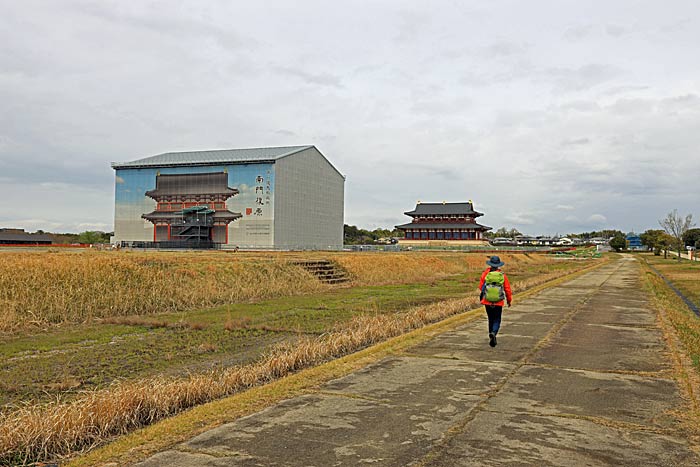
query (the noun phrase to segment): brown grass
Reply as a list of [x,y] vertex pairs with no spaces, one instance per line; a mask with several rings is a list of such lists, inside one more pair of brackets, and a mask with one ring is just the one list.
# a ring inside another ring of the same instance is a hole
[[188,328],[194,330],[203,330],[207,328],[207,324],[206,323],[198,322],[193,322],[191,323],[187,323]]
[[229,317],[224,324],[224,329],[228,331],[232,331],[238,329],[247,329],[252,323],[252,319],[246,316],[246,317],[237,318],[233,318]]
[[322,290],[327,287],[301,268],[281,259],[258,259],[219,254],[200,255],[183,253],[177,255],[118,252],[96,252],[86,251],[81,253],[3,252],[0,256],[0,332],[7,332],[32,326],[43,327],[54,324],[86,322],[98,318],[132,315],[145,315],[163,312],[208,307],[242,301],[305,294]]
[[[359,254],[342,254],[332,258],[350,273],[356,283],[363,285],[379,285],[403,283],[409,283],[433,280],[460,273],[483,270],[488,255],[484,253],[438,253],[418,252],[389,254],[385,253],[367,253]],[[545,254],[510,253],[499,255],[507,263],[506,272],[519,272],[536,264],[552,264],[555,260]]]
[[66,377],[61,380],[47,385],[44,389],[51,391],[67,391],[76,389],[84,383],[82,381],[74,377]]
[[460,273],[465,271],[465,265],[457,255],[442,256],[431,254],[424,254],[400,253],[396,254],[376,253],[369,253],[365,254],[352,254],[340,255],[334,259],[345,269],[349,271],[356,283],[367,285],[378,285],[413,282],[444,277],[448,275]]
[[[316,365],[467,310],[478,305],[476,297],[468,297],[412,308],[406,312],[392,315],[360,315],[342,327],[318,337],[300,336],[296,341],[280,344],[258,362],[197,375],[192,375],[184,379],[163,378],[117,383],[107,389],[89,392],[70,402],[55,401],[41,406],[30,406],[0,415],[0,464],[22,464],[44,459],[51,459],[93,446],[113,436],[123,434],[194,406],[282,377],[300,369]],[[559,272],[551,275],[544,275],[514,284],[514,291],[518,292],[559,277]],[[208,347],[202,351],[216,351]]]
[[208,353],[215,352],[218,350],[218,346],[214,344],[210,343],[203,343],[199,345],[198,350],[201,353]]

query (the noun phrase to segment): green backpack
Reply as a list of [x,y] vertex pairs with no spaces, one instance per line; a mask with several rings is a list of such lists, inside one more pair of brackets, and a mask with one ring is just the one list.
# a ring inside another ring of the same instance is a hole
[[496,303],[505,299],[504,276],[502,272],[498,271],[491,271],[485,276],[484,291],[484,299],[489,302]]

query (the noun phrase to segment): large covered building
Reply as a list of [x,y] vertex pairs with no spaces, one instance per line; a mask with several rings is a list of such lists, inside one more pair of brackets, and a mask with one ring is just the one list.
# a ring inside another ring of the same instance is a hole
[[395,226],[404,232],[404,238],[399,240],[399,244],[412,245],[450,244],[455,245],[480,245],[488,243],[482,234],[492,228],[477,223],[475,219],[484,214],[474,210],[472,201],[455,203],[424,203],[418,202],[414,210],[403,213],[413,218],[411,223]]
[[222,244],[247,248],[304,249],[334,249],[342,247],[344,214],[344,176],[313,146],[263,148],[167,153],[128,162],[111,164],[115,171],[115,242],[156,242],[166,245]]

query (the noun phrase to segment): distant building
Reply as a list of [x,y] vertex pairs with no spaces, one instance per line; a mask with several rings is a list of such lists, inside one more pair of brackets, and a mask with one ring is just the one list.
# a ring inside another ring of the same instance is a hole
[[343,244],[344,204],[344,177],[315,146],[259,148],[166,153],[129,162],[111,164],[115,174],[115,223],[114,242],[161,242],[165,245],[184,246],[198,244],[227,245],[244,248],[299,249],[341,249]]
[[24,231],[24,229],[10,228],[0,228],[0,245],[48,245],[52,244],[52,238],[46,234],[31,234]]
[[560,238],[556,237],[544,236],[537,236],[536,238],[536,242],[538,246],[548,246],[557,245]]
[[636,233],[630,232],[626,237],[626,238],[628,249],[633,250],[640,250],[645,248],[639,235],[634,234]]
[[538,242],[537,238],[532,236],[526,235],[519,235],[514,238],[516,245],[521,246],[535,246],[539,243]]
[[494,245],[510,245],[514,244],[514,240],[512,238],[504,237],[495,237],[491,239],[490,238],[490,243]]
[[399,244],[418,245],[423,244],[427,245],[434,244],[476,244],[480,245],[487,244],[483,234],[492,228],[477,223],[475,219],[484,214],[474,210],[472,201],[457,203],[418,203],[414,210],[403,213],[413,218],[410,223],[396,226],[396,228],[404,232],[404,237],[399,240]]

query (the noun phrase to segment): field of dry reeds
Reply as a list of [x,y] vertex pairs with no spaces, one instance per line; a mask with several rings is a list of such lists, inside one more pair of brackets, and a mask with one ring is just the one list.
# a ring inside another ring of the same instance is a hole
[[[71,454],[101,443],[110,438],[175,414],[189,407],[219,398],[355,351],[386,339],[464,311],[477,305],[472,286],[465,290],[466,298],[452,299],[410,308],[389,314],[375,313],[361,314],[319,335],[298,335],[274,347],[254,362],[181,377],[157,377],[115,382],[107,387],[85,392],[69,400],[57,400],[24,406],[0,414],[0,465],[24,464]],[[483,267],[484,255],[462,255],[443,256],[417,255],[413,257],[397,255],[392,258],[402,266],[396,268],[387,256],[361,255],[338,255],[333,258],[350,272],[356,281],[365,284],[430,280],[468,270],[468,285]],[[212,265],[209,259],[202,265],[188,258],[135,256],[131,257],[118,256],[86,255],[78,260],[77,264],[93,263],[92,274],[99,274],[113,266],[124,269],[117,274],[130,286],[120,289],[123,294],[146,290],[125,271],[133,271],[146,282],[150,266],[171,271],[182,268],[195,273],[188,276],[194,280],[201,276],[224,281],[232,281],[230,275],[215,276],[222,271],[240,271],[255,265],[259,258],[240,259],[238,264]],[[591,264],[586,262],[557,264],[542,256],[505,257],[510,271],[522,278],[513,284],[515,293]],[[48,270],[49,276],[21,274],[22,280],[11,284],[29,284],[28,276],[40,282],[59,277],[65,279],[69,287],[90,282],[89,273],[66,268],[81,278],[72,278],[58,259]],[[274,258],[262,269],[269,275],[289,273],[285,259]],[[208,281],[194,283],[204,290],[214,291],[226,287],[243,287],[250,279],[205,288]],[[310,284],[315,280],[302,271],[292,271],[291,277]],[[219,299],[251,299],[251,295],[237,290]],[[151,288],[168,280],[165,273],[159,277],[160,282],[147,282]],[[34,258],[20,257],[24,265],[37,265]],[[176,306],[207,306],[196,302],[179,302]],[[108,302],[96,300],[92,305],[95,311]],[[60,322],[60,306],[51,308]],[[315,286],[309,285],[298,293],[313,291]],[[538,272],[527,279],[527,270]],[[290,294],[284,287],[276,293]],[[87,319],[83,314],[70,319]],[[407,277],[406,269],[417,275]],[[53,295],[40,295],[48,301]],[[79,294],[77,287],[69,293]],[[119,295],[109,294],[114,301]]]
[[[198,308],[202,309],[228,303],[308,294],[328,288],[292,261],[296,256],[287,257],[282,254],[254,255],[191,252],[175,253],[99,252],[95,251],[69,252],[40,251],[36,252],[0,252],[0,333],[30,327],[40,328],[57,324],[89,322],[94,319],[134,315],[145,315]],[[340,253],[329,257],[348,271],[356,285],[381,285],[427,281],[484,268],[484,254],[376,253],[356,254]],[[510,272],[517,272],[530,264],[552,262],[545,255],[503,255]]]
[[97,318],[131,315],[144,315],[195,308],[208,308],[219,304],[281,296],[293,296],[322,290],[324,286],[303,269],[286,261],[261,258],[242,258],[223,254],[100,252],[83,251],[79,253],[42,251],[21,253],[0,252],[0,333],[29,326],[41,327],[54,324],[85,322]]
[[[424,280],[429,280],[465,272],[483,270],[485,266],[486,254],[475,253],[469,254],[445,254],[425,252],[413,252],[392,254],[380,253],[344,254],[335,255],[334,260],[351,273],[357,282],[364,285],[377,285],[418,282]],[[506,264],[505,271],[509,273],[523,272],[534,265],[554,265],[552,258],[542,254],[529,254],[521,253],[500,255]]]

